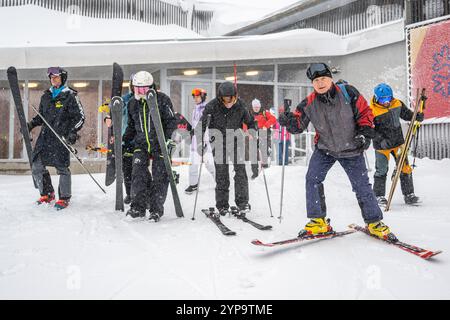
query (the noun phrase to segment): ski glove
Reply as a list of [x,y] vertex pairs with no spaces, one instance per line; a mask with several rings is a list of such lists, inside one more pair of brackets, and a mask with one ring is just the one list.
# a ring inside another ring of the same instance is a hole
[[281,126],[286,127],[289,132],[301,133],[297,131],[299,130],[298,123],[298,119],[293,113],[289,112],[290,113],[284,113],[280,114],[278,121],[280,125]]
[[77,133],[75,132],[70,132],[67,137],[66,142],[67,140],[68,144],[72,145],[76,143],[76,141],[79,137]]
[[416,117],[416,121],[421,122],[424,120],[424,113],[420,112],[421,113],[417,113]]
[[371,142],[370,138],[365,137],[363,134],[359,134],[354,137],[354,141],[358,148],[362,148],[365,150],[367,150],[369,147]]

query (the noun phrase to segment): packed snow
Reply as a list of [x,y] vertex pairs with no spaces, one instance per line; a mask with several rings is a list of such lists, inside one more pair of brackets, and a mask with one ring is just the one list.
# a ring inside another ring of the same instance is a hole
[[[342,238],[287,245],[277,248],[263,248],[252,245],[250,240],[274,241],[295,237],[306,221],[304,180],[306,171],[304,166],[286,166],[286,182],[282,223],[276,218],[270,218],[262,176],[253,181],[249,181],[252,212],[249,217],[263,224],[273,224],[273,231],[260,231],[234,218],[226,217],[221,220],[238,234],[232,237],[223,236],[215,225],[198,210],[195,221],[191,220],[195,195],[187,195],[182,192],[187,185],[188,167],[178,167],[182,180],[178,188],[186,218],[176,218],[170,191],[166,204],[166,214],[158,224],[144,219],[132,220],[123,213],[114,211],[114,185],[108,187],[106,196],[101,193],[87,175],[73,175],[73,198],[69,209],[57,212],[51,207],[33,205],[38,196],[29,176],[0,176],[0,299],[208,299],[450,299],[450,270],[448,266],[450,247],[450,226],[448,182],[450,178],[450,160],[417,159],[414,175],[416,193],[424,202],[418,207],[404,205],[399,189],[394,198],[391,211],[385,214],[385,221],[401,240],[429,249],[443,250],[443,253],[427,261],[358,232]],[[342,168],[337,163],[329,173],[325,185],[329,218],[336,230],[345,230],[349,223],[363,223],[358,205],[348,180]],[[281,183],[281,167],[273,165],[266,171],[274,214],[278,217]],[[205,169],[199,196],[199,209],[214,206],[214,182]],[[373,151],[369,151],[369,159],[373,170]],[[105,174],[95,174],[102,182]]]

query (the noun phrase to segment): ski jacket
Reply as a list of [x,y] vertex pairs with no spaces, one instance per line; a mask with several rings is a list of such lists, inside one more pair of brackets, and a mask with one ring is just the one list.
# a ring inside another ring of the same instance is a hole
[[413,116],[413,112],[409,109],[406,106],[402,101],[394,98],[388,107],[385,107],[375,102],[375,98],[372,98],[370,107],[374,116],[375,130],[375,137],[373,140],[374,149],[379,150],[385,150],[395,148],[405,143],[401,126],[400,119],[410,121]]
[[300,133],[307,129],[310,122],[312,123],[316,131],[315,140],[316,147],[335,157],[352,157],[360,154],[365,150],[361,147],[358,147],[354,139],[357,134],[362,133],[368,138],[373,137],[373,115],[371,110],[363,96],[359,93],[357,89],[350,85],[345,85],[346,95],[338,85],[333,84],[332,88],[325,94],[312,93],[297,106],[294,114],[297,120],[295,126],[288,126],[288,131],[294,134]]
[[[66,87],[53,99],[53,88],[46,90],[40,99],[39,111],[50,125],[60,137],[68,138],[69,134],[76,134],[83,126],[85,119],[84,111],[76,90]],[[44,122],[38,114],[30,122],[30,127],[33,128],[38,126],[42,126],[42,128],[33,151],[33,161],[37,155],[41,155],[42,163],[47,166],[64,167],[70,167],[70,153],[61,142]]]
[[[151,118],[149,107],[145,99],[138,100],[133,97],[128,104],[128,125],[123,138],[125,142],[134,140],[135,149],[145,150],[153,156],[159,156],[161,152],[154,124]],[[174,114],[171,100],[167,95],[161,92],[157,92],[157,102],[160,114],[163,129],[166,141],[172,137],[172,133],[177,129],[177,120]]]
[[277,121],[274,115],[271,114],[270,111],[263,110],[258,113],[253,113],[254,118],[257,123],[258,128],[261,129],[265,128],[266,129],[270,129],[275,125]]

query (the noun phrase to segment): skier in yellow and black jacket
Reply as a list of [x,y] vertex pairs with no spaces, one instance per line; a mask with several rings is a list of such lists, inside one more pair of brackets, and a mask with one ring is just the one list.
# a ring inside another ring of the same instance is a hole
[[[374,182],[373,186],[379,205],[383,206],[388,203],[385,197],[386,185],[386,179],[389,168],[389,159],[391,154],[396,160],[400,155],[404,141],[400,120],[410,121],[413,116],[413,112],[400,100],[393,97],[393,91],[391,87],[385,83],[381,83],[374,88],[374,95],[370,104],[374,118],[376,136],[373,140],[373,146],[375,150],[376,160],[376,171],[374,175]],[[402,172],[400,176],[401,186],[402,192],[404,196],[405,203],[410,204],[418,203],[419,199],[414,193],[414,189],[412,175],[412,169],[407,160],[402,168]],[[424,113],[418,113],[416,119],[420,123],[424,118]]]

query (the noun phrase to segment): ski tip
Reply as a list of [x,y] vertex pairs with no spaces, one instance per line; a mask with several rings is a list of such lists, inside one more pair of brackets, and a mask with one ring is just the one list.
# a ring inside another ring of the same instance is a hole
[[433,257],[443,252],[444,251],[438,250],[440,251],[429,251],[422,255],[420,257],[426,260],[428,260]]
[[9,67],[7,70],[7,74],[17,74],[17,71],[15,67],[13,66]]
[[257,239],[255,239],[250,242],[254,245],[260,246],[265,244],[264,243]]

